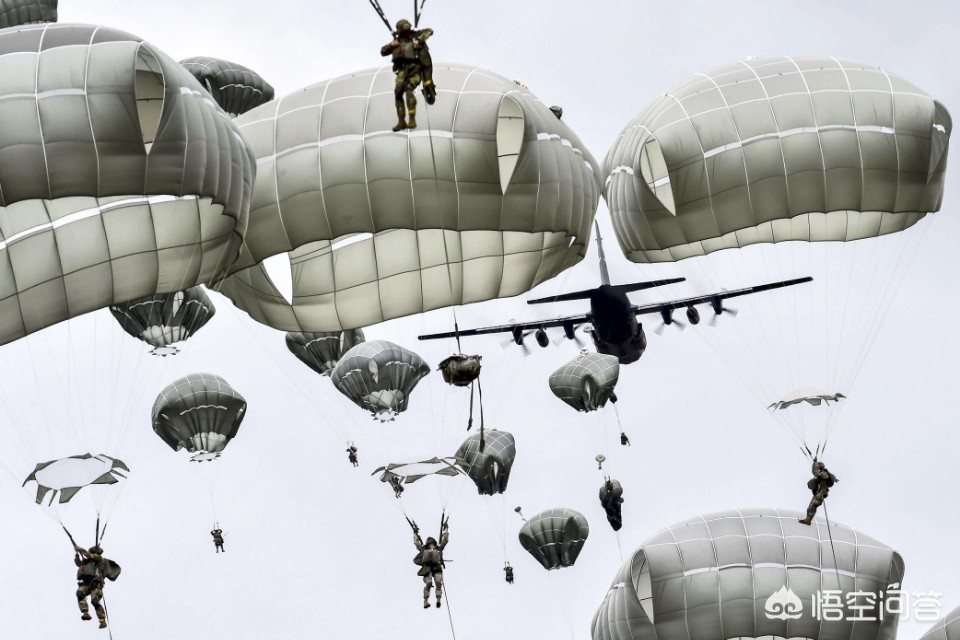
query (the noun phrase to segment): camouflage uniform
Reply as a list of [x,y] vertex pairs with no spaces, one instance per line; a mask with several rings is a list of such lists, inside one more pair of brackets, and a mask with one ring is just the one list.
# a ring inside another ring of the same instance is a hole
[[505,579],[508,584],[514,584],[514,574],[512,566],[508,564],[504,567],[505,575]]
[[347,450],[349,462],[355,467],[359,466],[358,465],[358,449],[354,446],[350,446]]
[[798,520],[803,524],[810,525],[816,513],[818,508],[828,496],[829,490],[838,480],[835,476],[826,469],[825,464],[814,459],[812,467],[813,478],[808,481],[808,488],[813,492],[813,497],[807,509],[807,513],[806,518]]
[[78,587],[76,593],[79,608],[82,614],[82,619],[87,620],[91,619],[86,598],[89,596],[102,628],[106,627],[106,613],[101,603],[103,596],[104,577],[107,570],[105,559],[101,556],[102,551],[97,547],[92,547],[90,551],[77,547],[74,559],[77,569]]
[[[395,89],[395,103],[399,122],[392,130],[397,131],[407,128],[412,129],[417,127],[415,118],[417,102],[414,92],[422,80],[427,103],[432,104],[435,98],[435,88],[432,78],[432,61],[426,41],[433,33],[433,29],[414,30],[408,20],[400,20],[396,26],[395,39],[381,48],[381,56],[392,56],[393,70],[396,74]],[[404,96],[406,100],[406,112],[404,108]],[[408,113],[409,123],[404,119]]]
[[443,583],[443,565],[442,552],[448,542],[449,536],[448,526],[444,523],[439,544],[436,544],[432,538],[428,538],[425,545],[420,537],[418,531],[414,530],[414,542],[421,555],[426,551],[436,550],[439,554],[439,559],[429,562],[423,561],[417,575],[423,576],[424,584],[423,596],[424,600],[424,608],[429,608],[429,599],[431,587],[435,585],[436,599],[436,608],[441,606]]

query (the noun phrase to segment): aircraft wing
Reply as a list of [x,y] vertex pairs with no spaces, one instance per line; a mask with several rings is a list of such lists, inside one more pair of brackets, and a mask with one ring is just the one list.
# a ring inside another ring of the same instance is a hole
[[769,283],[733,290],[719,292],[698,296],[663,302],[633,306],[633,309],[637,315],[660,313],[662,314],[700,304],[709,303],[718,314],[723,300],[787,287],[813,281],[812,277],[799,278]]
[[426,340],[448,338],[462,337],[500,333],[512,333],[516,331],[533,331],[541,328],[560,327],[570,327],[575,328],[579,325],[591,322],[588,314],[582,314],[550,319],[513,323],[495,326],[424,335],[418,336],[418,340]]

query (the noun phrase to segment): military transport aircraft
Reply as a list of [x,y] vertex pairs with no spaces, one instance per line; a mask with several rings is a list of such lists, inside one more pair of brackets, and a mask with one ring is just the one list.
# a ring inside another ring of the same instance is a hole
[[523,345],[526,336],[533,332],[538,346],[547,347],[550,341],[545,329],[552,327],[562,327],[566,338],[574,339],[577,326],[590,324],[588,331],[599,353],[617,356],[622,365],[637,361],[646,350],[647,340],[642,324],[637,320],[640,315],[659,314],[666,326],[674,323],[673,312],[685,308],[687,320],[696,326],[701,319],[696,305],[709,304],[716,316],[732,310],[723,307],[723,301],[732,298],[787,287],[812,281],[812,277],[797,278],[726,291],[650,304],[633,305],[626,293],[682,282],[686,278],[676,278],[617,285],[611,285],[598,226],[597,239],[600,260],[601,286],[593,289],[562,294],[528,301],[528,304],[541,304],[577,300],[590,300],[590,309],[587,313],[543,320],[534,320],[480,328],[454,331],[419,336],[420,340],[462,337],[499,333],[511,333],[516,344]]

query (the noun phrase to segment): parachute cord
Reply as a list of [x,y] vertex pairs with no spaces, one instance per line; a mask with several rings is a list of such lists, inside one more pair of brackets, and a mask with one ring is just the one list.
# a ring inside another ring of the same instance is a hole
[[832,534],[832,530],[827,509],[826,501],[825,499],[823,504],[824,510],[824,514],[828,530],[828,535],[833,556],[834,562],[834,566],[838,585],[838,589],[842,589],[839,577],[839,568]]
[[369,0],[370,5],[372,6],[390,32],[393,33],[393,29],[385,15],[383,10],[378,1],[379,0]]
[[624,562],[624,558],[622,550],[621,539],[619,532],[620,531],[615,531],[615,537],[617,542],[619,554],[620,555],[621,563]]
[[[470,387],[469,415],[468,419],[467,430],[468,432],[472,427],[473,421],[474,399],[474,382],[471,382]],[[481,445],[482,443],[482,434],[481,436]],[[481,449],[482,452],[482,446]]]
[[[427,132],[430,145],[431,157],[434,176],[434,183],[437,205],[441,212],[443,211],[440,201],[439,182],[439,174],[437,166],[434,143],[430,118],[430,108],[425,99],[425,105],[424,110],[427,116]],[[447,274],[451,301],[454,299],[454,292],[453,279],[450,261],[450,252],[448,247],[446,230],[443,224],[442,213],[440,229],[443,237],[443,241]],[[460,350],[459,334],[457,335],[458,350]],[[461,280],[463,267],[461,263]],[[455,325],[456,327],[456,318],[454,310]],[[461,261],[463,260],[462,251],[461,253]],[[458,217],[459,215],[459,203],[458,205]]]
[[427,0],[421,0],[418,7],[417,0],[414,0],[414,17],[415,15],[414,28],[418,27],[420,19],[422,15],[423,7],[426,1]]
[[446,600],[446,607],[451,633],[453,640],[456,640],[456,637],[454,623],[452,617],[452,613],[450,605],[448,582],[445,575],[444,580],[444,597]]
[[104,618],[107,623],[108,633],[108,637],[112,640],[112,626],[110,623],[109,614],[106,601],[105,591],[103,591],[101,600],[102,600],[104,611]]

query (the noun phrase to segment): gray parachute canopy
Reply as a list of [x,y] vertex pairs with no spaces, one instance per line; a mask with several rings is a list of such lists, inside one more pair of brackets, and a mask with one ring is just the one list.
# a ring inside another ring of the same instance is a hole
[[516,454],[515,440],[511,433],[488,428],[483,434],[477,433],[471,435],[462,443],[455,454],[461,466],[476,485],[481,495],[493,495],[506,491],[510,473]]
[[[434,77],[441,90],[436,105],[421,113],[419,129],[395,134],[394,76],[389,67],[361,71],[303,89],[243,115],[235,121],[256,150],[258,165],[250,233],[233,275],[218,289],[256,320],[284,331],[332,331],[361,327],[438,308],[519,295],[580,261],[585,255],[599,198],[599,167],[573,131],[532,94],[495,73],[462,65],[434,64]],[[287,254],[292,272],[292,304],[285,299],[260,262],[277,254]]]
[[287,332],[285,341],[288,350],[292,353],[302,362],[321,375],[329,375],[345,353],[357,345],[364,342],[364,335],[361,329],[355,329],[338,332],[307,333],[299,332]]
[[123,461],[103,454],[93,455],[88,453],[37,464],[33,472],[24,480],[23,487],[32,482],[37,484],[36,499],[37,504],[42,504],[47,494],[51,505],[59,492],[59,504],[69,502],[82,488],[93,485],[115,484],[126,477],[125,473],[129,473],[129,469]]
[[937,622],[932,625],[930,629],[921,636],[920,640],[960,640],[960,605],[940,618]]
[[230,115],[237,116],[272,100],[274,96],[274,88],[254,71],[242,65],[212,57],[200,56],[181,60],[180,64],[190,72],[208,91],[220,107]]
[[358,406],[371,412],[382,421],[392,420],[396,414],[406,410],[410,394],[419,381],[430,372],[430,368],[419,355],[396,344],[383,340],[362,343],[350,349],[331,372],[331,380],[336,388]]
[[583,350],[577,357],[555,371],[549,378],[550,389],[556,396],[578,411],[585,412],[594,411],[606,404],[613,394],[619,375],[619,361],[617,357]]
[[[221,452],[237,434],[247,406],[245,399],[220,376],[207,373],[195,373],[180,378],[163,389],[156,399],[153,409],[153,429],[161,439],[175,451],[182,449],[199,454],[216,454]],[[210,459],[208,456],[196,459]]]
[[58,0],[0,0],[0,29],[8,28],[33,23],[55,23],[58,18]]
[[658,96],[626,126],[604,160],[605,195],[619,243],[628,258],[636,262],[672,261],[754,243],[848,241],[902,231],[941,207],[951,122],[947,108],[912,84],[875,66],[823,57],[778,57],[748,59],[693,76]]
[[207,323],[215,313],[215,306],[202,287],[196,286],[185,290],[172,293],[154,295],[110,307],[111,312],[125,332],[157,348],[162,348],[187,339]]
[[[855,611],[848,607],[850,592],[873,593],[900,588],[905,566],[898,552],[870,537],[834,521],[828,525],[818,518],[811,527],[797,522],[803,513],[770,509],[740,509],[694,517],[655,533],[622,565],[592,622],[592,640],[719,640],[768,637],[805,638],[830,638],[836,640],[895,640],[899,615],[885,615],[878,621],[854,620]],[[839,589],[839,599],[844,603],[842,620],[818,619],[811,607],[818,593]],[[852,604],[863,606],[866,601],[853,599]]]
[[519,538],[521,545],[545,568],[550,570],[573,566],[589,534],[589,526],[585,517],[573,509],[555,508],[538,513],[525,522],[520,531]]
[[156,294],[179,291],[214,278],[236,259],[246,226],[255,165],[252,153],[233,122],[215,105],[187,71],[155,47],[131,35],[110,28],[85,25],[47,24],[0,30],[0,252],[0,345],[61,321],[105,307]]

